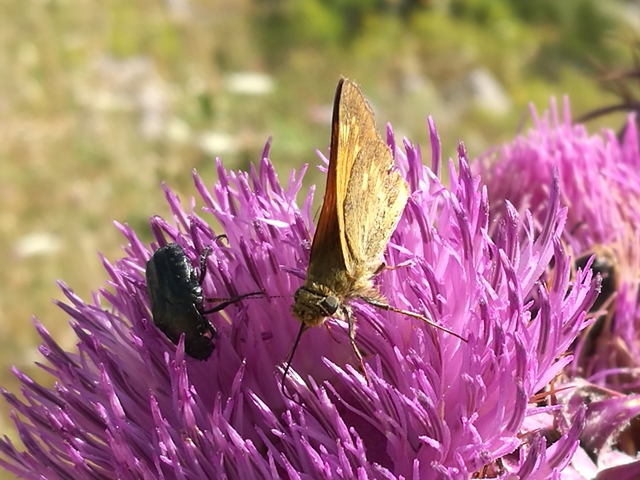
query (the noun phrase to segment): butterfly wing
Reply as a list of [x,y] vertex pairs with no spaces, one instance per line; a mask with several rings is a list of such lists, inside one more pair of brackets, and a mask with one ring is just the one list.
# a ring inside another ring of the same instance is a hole
[[381,264],[381,256],[402,215],[409,196],[408,184],[394,167],[394,162],[390,149],[376,134],[376,138],[368,141],[358,153],[352,168],[344,204],[344,219],[346,242],[349,253],[346,258],[347,270],[352,278],[369,279]]
[[371,140],[377,139],[372,111],[357,85],[345,78],[341,78],[338,84],[334,101],[329,165],[324,199],[311,249],[309,266],[306,276],[321,281],[327,273],[348,269],[350,255],[345,232],[345,199],[353,165],[361,149]]

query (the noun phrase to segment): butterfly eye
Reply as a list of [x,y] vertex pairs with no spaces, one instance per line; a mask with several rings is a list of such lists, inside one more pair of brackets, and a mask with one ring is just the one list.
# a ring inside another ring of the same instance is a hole
[[326,316],[330,316],[334,314],[338,309],[340,305],[338,298],[334,296],[328,296],[323,298],[319,305],[323,309]]

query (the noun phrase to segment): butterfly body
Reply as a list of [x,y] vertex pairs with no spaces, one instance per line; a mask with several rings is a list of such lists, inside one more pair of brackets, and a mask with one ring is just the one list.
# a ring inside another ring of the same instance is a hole
[[374,284],[373,279],[384,267],[382,257],[388,243],[400,220],[409,197],[409,186],[394,166],[393,154],[376,130],[372,111],[358,85],[341,77],[336,92],[333,110],[331,143],[325,195],[311,249],[305,282],[295,293],[292,314],[301,324],[283,373],[282,389],[297,346],[305,330],[323,324],[329,316],[347,320],[349,340],[362,371],[366,375],[362,356],[355,342],[355,323],[349,304],[351,300],[358,299],[383,310],[399,313],[417,319],[466,341],[463,337],[420,314],[389,305]]
[[345,316],[344,303],[354,298],[362,297],[381,298],[372,280],[382,265],[382,254],[402,214],[409,195],[408,184],[395,169],[392,153],[375,129],[373,113],[362,93],[355,83],[342,78],[338,85],[334,105],[330,157],[324,201],[312,245],[305,283],[295,292],[292,313],[306,327],[321,325],[327,318],[336,315]]

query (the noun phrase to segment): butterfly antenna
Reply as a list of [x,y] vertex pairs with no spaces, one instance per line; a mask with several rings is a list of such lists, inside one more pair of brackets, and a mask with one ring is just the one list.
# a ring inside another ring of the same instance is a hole
[[265,292],[253,292],[229,298],[205,298],[209,302],[222,302],[217,305],[205,311],[204,314],[208,314],[220,311],[232,304],[248,298],[263,296]]

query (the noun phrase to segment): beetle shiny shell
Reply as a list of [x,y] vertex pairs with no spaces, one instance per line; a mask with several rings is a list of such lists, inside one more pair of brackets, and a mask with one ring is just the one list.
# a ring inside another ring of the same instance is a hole
[[194,268],[182,247],[174,242],[158,249],[147,263],[146,268],[147,289],[154,323],[174,344],[178,344],[181,334],[185,335],[185,352],[191,357],[202,360],[208,359],[214,349],[213,341],[217,334],[215,329],[206,318],[203,303],[204,299],[201,285],[205,274],[206,257],[210,254],[208,248],[200,255],[200,273]]

